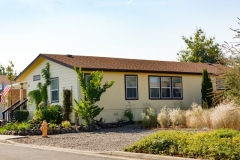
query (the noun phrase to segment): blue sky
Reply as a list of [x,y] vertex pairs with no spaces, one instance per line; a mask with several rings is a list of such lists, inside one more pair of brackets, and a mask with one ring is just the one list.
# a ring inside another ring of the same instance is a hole
[[197,28],[202,28],[205,32],[207,36],[215,36],[217,42],[221,44],[225,41],[233,41],[234,33],[228,28],[240,28],[237,17],[240,17],[240,0],[225,1],[221,0],[119,0],[2,0],[0,3],[0,64],[7,65],[9,60],[13,61],[16,70],[21,71],[40,53],[67,54],[115,57],[125,58],[146,59],[173,61],[177,61],[177,52],[186,47],[181,37],[193,35]]

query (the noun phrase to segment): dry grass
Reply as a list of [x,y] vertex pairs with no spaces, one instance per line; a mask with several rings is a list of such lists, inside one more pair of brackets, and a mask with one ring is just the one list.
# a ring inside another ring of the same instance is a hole
[[233,103],[225,103],[227,104],[221,103],[215,108],[214,108],[210,114],[210,118],[212,123],[212,128],[214,129],[225,128],[236,129],[240,129],[240,107],[236,105]]
[[174,127],[176,126],[180,127],[184,127],[186,126],[186,122],[185,111],[180,110],[180,108],[175,108],[177,109],[171,109],[169,112],[170,121],[172,122],[172,126]]
[[169,127],[170,119],[169,115],[169,111],[166,107],[165,105],[161,110],[157,117],[157,120],[158,122],[161,126],[161,128],[168,128]]
[[201,106],[194,102],[193,103],[191,106],[191,109],[186,111],[186,115],[185,113],[186,116],[187,126],[191,128],[200,128],[204,127],[203,112],[203,110]]

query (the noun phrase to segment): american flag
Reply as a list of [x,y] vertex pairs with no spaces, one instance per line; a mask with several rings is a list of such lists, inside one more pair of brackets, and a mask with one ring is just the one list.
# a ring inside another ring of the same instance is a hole
[[6,86],[6,85],[3,81],[2,83],[2,87],[1,100],[2,105],[5,101],[5,97],[8,93],[10,91],[10,87]]

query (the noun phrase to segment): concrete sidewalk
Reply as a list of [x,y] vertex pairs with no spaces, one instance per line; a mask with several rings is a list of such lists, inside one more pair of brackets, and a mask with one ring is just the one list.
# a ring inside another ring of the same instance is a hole
[[0,135],[0,140],[5,141],[3,140],[8,140],[22,138],[26,138],[26,136],[19,136],[15,135],[17,136],[13,135]]
[[132,158],[151,160],[196,160],[196,159],[181,157],[168,156],[156,155],[151,154],[137,153],[130,152],[116,151],[106,151],[108,152],[103,152],[99,154],[110,155],[114,156],[127,157]]

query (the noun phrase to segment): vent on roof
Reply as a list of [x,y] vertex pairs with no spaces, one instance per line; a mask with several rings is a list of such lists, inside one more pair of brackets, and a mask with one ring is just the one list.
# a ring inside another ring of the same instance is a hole
[[68,57],[73,57],[73,55],[69,54],[65,55]]

